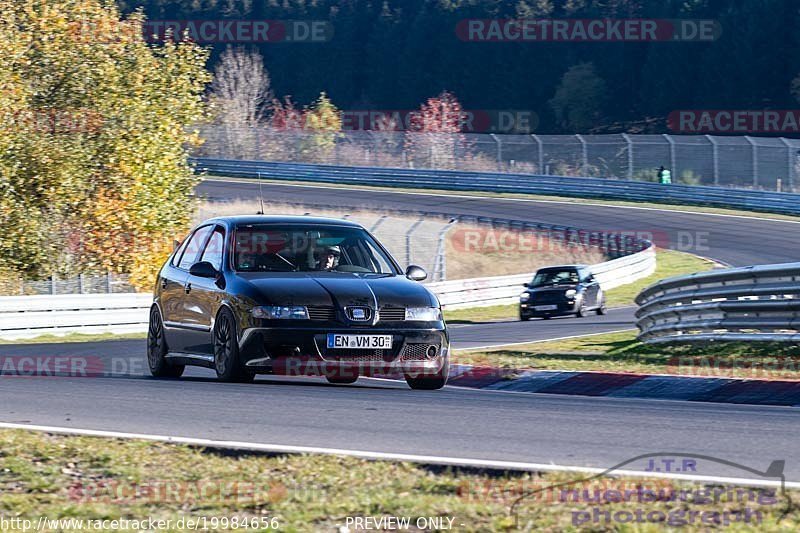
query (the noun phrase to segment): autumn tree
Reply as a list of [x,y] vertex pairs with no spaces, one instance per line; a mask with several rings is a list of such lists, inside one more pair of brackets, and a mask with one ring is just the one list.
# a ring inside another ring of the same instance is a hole
[[190,42],[168,42],[152,47],[142,37],[143,17],[137,13],[122,19],[111,0],[0,0],[0,228],[0,268],[5,274],[39,278],[56,272],[63,276],[96,271],[130,272],[137,287],[150,289],[156,269],[169,252],[172,238],[185,232],[192,212],[192,193],[196,179],[187,161],[187,148],[200,142],[193,125],[207,116],[202,92],[210,79],[204,68],[208,53]]
[[464,110],[454,95],[445,90],[436,97],[430,98],[410,117],[410,127],[406,133],[405,140],[406,149],[414,166],[421,167],[446,169],[457,168],[457,160],[466,150],[466,138],[462,132],[465,116]]
[[256,158],[260,157],[259,129],[265,125],[269,106],[273,98],[269,75],[264,65],[263,57],[256,51],[249,51],[240,47],[236,48],[228,47],[222,54],[214,72],[214,79],[211,86],[211,101],[214,106],[216,122],[219,131],[225,140],[228,156],[234,158]]

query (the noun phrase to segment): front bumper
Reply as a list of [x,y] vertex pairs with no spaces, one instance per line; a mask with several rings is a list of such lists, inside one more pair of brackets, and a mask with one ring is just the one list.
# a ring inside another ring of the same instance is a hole
[[[438,372],[446,363],[449,356],[449,340],[446,329],[437,327],[421,329],[395,328],[350,328],[339,326],[326,327],[254,327],[243,330],[240,342],[240,353],[245,366],[257,372],[268,372],[292,375],[313,375],[340,369],[356,371],[361,375],[382,375],[402,371]],[[329,349],[326,342],[327,334],[338,334],[392,335],[392,349]]]
[[[570,301],[550,302],[533,302],[529,301],[524,303],[520,303],[519,315],[525,317],[550,316],[573,314],[577,312],[580,304],[579,300],[574,300]],[[545,306],[556,307],[553,309],[545,309],[541,306]]]

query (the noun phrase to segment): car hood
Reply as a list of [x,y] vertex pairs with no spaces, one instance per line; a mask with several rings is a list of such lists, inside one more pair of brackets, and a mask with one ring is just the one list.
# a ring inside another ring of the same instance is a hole
[[373,277],[363,277],[342,273],[299,273],[264,274],[240,274],[241,278],[250,283],[256,289],[261,305],[285,305],[332,306],[340,308],[346,306],[400,306],[404,307],[423,306],[438,306],[437,300],[427,289],[418,283],[401,276]]

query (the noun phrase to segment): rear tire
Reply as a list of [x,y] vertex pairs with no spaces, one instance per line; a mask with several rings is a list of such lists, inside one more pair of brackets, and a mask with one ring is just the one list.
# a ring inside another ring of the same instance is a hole
[[421,376],[412,376],[408,374],[405,374],[405,379],[410,388],[414,390],[437,390],[443,388],[447,382],[449,374],[449,359],[444,361],[444,363],[441,369],[434,374],[424,374]]
[[521,314],[520,319],[522,321],[528,321],[530,320],[530,316],[522,316]]
[[179,378],[183,373],[186,368],[182,365],[174,365],[165,358],[168,353],[168,347],[166,343],[163,324],[159,309],[154,305],[151,309],[149,323],[147,341],[147,352],[148,366],[152,376],[159,378]]
[[224,307],[218,313],[213,332],[213,345],[215,369],[218,377],[221,381],[239,383],[248,383],[254,381],[255,373],[244,368],[240,360],[236,323],[232,313],[228,308]]

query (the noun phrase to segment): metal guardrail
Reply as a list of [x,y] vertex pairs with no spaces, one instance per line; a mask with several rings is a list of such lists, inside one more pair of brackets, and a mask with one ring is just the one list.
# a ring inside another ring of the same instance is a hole
[[121,294],[95,294],[12,296],[0,297],[0,338],[9,339],[28,338],[46,334],[93,333],[130,333],[146,331],[148,322],[148,312],[153,300],[152,294],[123,293]]
[[605,178],[565,177],[541,175],[370,167],[356,167],[200,158],[192,160],[198,172],[235,177],[362,185],[507,193],[516,193],[640,201],[666,202],[691,205],[701,205],[800,215],[800,194],[707,186],[671,185]]
[[637,297],[637,325],[640,331],[639,339],[646,343],[707,341],[711,340],[800,342],[800,263],[754,266],[705,272],[663,280],[643,290]]

